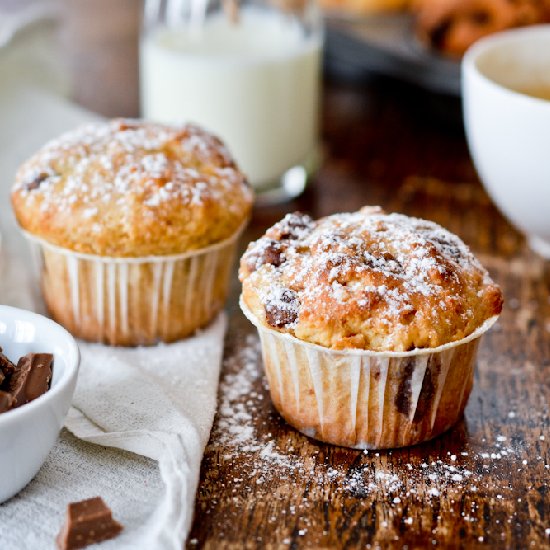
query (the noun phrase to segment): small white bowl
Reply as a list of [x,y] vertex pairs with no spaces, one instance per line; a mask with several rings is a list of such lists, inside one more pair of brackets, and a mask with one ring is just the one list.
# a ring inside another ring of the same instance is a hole
[[496,204],[515,226],[525,233],[532,249],[550,259],[550,100],[529,96],[524,91],[539,88],[550,90],[550,25],[542,25],[499,33],[478,41],[465,55],[462,63],[464,120],[470,150],[482,182]]
[[53,353],[54,357],[53,375],[50,388],[46,393],[29,403],[0,415],[0,503],[14,495],[27,485],[37,473],[55,442],[62,427],[71,402],[76,383],[80,359],[79,349],[73,337],[62,327],[46,317],[30,312],[7,306],[0,306],[0,346],[7,357],[16,363],[21,356],[31,352]]

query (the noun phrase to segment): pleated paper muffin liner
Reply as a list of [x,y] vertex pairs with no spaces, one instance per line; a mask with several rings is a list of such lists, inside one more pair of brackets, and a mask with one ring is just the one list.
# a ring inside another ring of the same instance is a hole
[[402,447],[417,444],[435,437],[453,426],[462,415],[472,389],[477,348],[481,337],[496,321],[498,316],[492,317],[466,338],[435,348],[418,349],[408,352],[377,352],[353,349],[347,350],[334,350],[299,340],[295,337],[264,326],[247,307],[241,297],[240,305],[245,315],[258,329],[261,342],[263,359],[273,404],[287,422],[305,435],[332,444],[359,449],[378,449]]
[[53,245],[28,233],[24,233],[30,243],[45,302],[52,317],[78,338],[115,345],[150,345],[160,342],[171,342],[185,337],[209,323],[223,307],[229,288],[230,276],[238,239],[244,225],[236,233],[226,240],[201,249],[180,254],[139,258],[115,258],[79,253]]

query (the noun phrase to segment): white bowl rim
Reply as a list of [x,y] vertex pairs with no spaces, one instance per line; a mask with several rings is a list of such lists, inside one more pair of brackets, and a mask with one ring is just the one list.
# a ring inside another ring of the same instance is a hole
[[521,101],[534,103],[545,108],[550,108],[550,101],[525,94],[503,85],[487,76],[479,70],[476,62],[483,53],[500,44],[505,44],[521,35],[550,35],[550,24],[541,24],[525,27],[516,28],[498,32],[482,38],[475,42],[466,52],[463,57],[461,65],[462,71],[462,85],[464,89],[464,75],[467,73],[474,75],[485,84],[498,91],[507,94],[511,97]]
[[58,380],[56,384],[51,386],[47,392],[28,403],[0,414],[0,429],[11,422],[16,422],[18,418],[30,413],[34,410],[44,406],[48,403],[56,399],[58,395],[71,381],[77,374],[81,358],[79,349],[75,339],[66,329],[54,321],[42,315],[27,310],[5,305],[0,305],[0,320],[4,311],[11,311],[17,315],[25,317],[25,320],[32,322],[36,324],[41,323],[48,325],[60,334],[69,352],[68,356],[69,360],[64,370],[62,378]]
[[274,333],[279,336],[294,343],[298,343],[316,351],[332,353],[336,355],[345,356],[352,356],[373,357],[382,359],[387,358],[403,358],[440,353],[452,348],[468,343],[479,338],[493,326],[499,318],[499,314],[493,316],[488,319],[474,331],[466,337],[456,341],[450,342],[434,348],[418,348],[408,351],[377,351],[353,348],[343,350],[330,348],[302,340],[288,333],[278,331],[262,324],[255,316],[246,305],[242,293],[239,299],[240,308],[249,321],[259,330]]

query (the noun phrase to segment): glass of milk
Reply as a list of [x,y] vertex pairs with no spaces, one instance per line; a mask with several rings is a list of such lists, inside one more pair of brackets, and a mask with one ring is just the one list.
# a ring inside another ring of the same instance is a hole
[[323,34],[321,17],[314,0],[213,0],[146,0],[140,55],[140,72],[142,115],[146,118],[166,123],[195,122],[216,134],[225,141],[241,168],[257,191],[260,201],[272,202],[295,196],[302,192],[318,161],[318,124],[321,52]]

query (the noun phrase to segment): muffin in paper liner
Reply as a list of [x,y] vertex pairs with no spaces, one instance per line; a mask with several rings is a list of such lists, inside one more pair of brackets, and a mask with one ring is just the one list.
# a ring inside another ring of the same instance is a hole
[[497,320],[498,316],[491,317],[467,338],[434,348],[416,349],[409,352],[375,352],[364,350],[334,350],[300,340],[292,335],[269,328],[261,323],[248,308],[241,297],[240,306],[247,318],[257,327],[261,341],[263,360],[273,404],[286,421],[305,435],[328,443],[359,449],[374,449],[395,448],[417,444],[433,438],[447,430],[461,418],[472,388],[477,348],[481,337]]
[[35,253],[44,298],[52,317],[81,339],[117,345],[144,345],[179,340],[209,323],[222,307],[228,291],[230,271],[239,235],[250,216],[254,193],[221,139],[192,124],[165,125],[143,120],[115,119],[87,124],[65,133],[46,144],[19,167],[11,194],[12,205],[18,224],[30,242]]
[[243,226],[228,239],[204,248],[180,254],[139,258],[112,258],[79,253],[53,245],[24,231],[30,244],[45,303],[52,317],[78,338],[115,345],[150,345],[160,342],[171,342],[185,337],[209,323],[223,307],[228,292],[231,270]]

